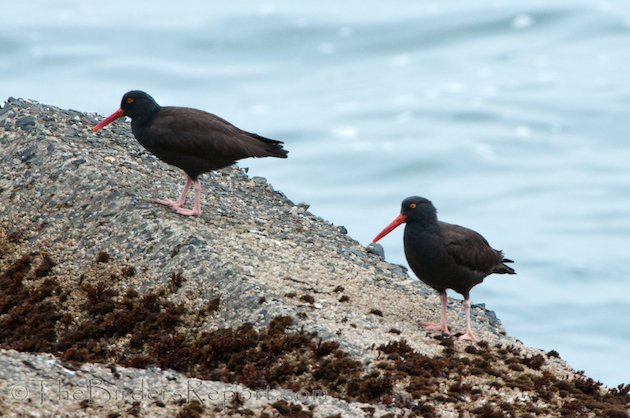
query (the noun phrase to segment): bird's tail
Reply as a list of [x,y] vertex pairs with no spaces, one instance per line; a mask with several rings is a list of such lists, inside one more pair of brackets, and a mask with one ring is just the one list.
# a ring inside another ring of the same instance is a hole
[[283,148],[282,141],[275,140],[263,137],[257,134],[252,133],[248,133],[249,136],[258,140],[264,145],[264,151],[267,153],[263,156],[271,156],[281,158],[287,158],[288,151]]
[[493,271],[493,273],[504,274],[516,274],[515,270],[509,266],[508,266],[504,263],[512,263],[515,261],[505,258],[504,257],[502,261]]

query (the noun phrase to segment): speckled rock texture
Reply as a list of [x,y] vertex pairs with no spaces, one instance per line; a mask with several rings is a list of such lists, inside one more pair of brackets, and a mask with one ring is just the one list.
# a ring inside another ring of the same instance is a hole
[[[384,416],[628,416],[629,386],[608,389],[576,372],[556,355],[527,347],[506,333],[494,314],[480,305],[473,307],[474,330],[483,343],[474,344],[423,332],[417,322],[439,318],[439,300],[433,291],[345,234],[346,230],[309,213],[307,204],[296,205],[262,178],[250,178],[238,166],[203,175],[202,217],[183,217],[150,202],[154,198],[178,196],[184,174],[149,155],[133,138],[128,123],[121,120],[95,134],[90,129],[101,117],[11,97],[0,110],[0,325],[0,414],[32,416]],[[448,312],[451,330],[464,329],[462,303],[452,300]],[[491,280],[519,280],[516,276]]]

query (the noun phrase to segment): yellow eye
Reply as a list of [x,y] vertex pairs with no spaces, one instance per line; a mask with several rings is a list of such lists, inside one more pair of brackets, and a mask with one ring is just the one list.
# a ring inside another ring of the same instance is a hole
[[131,104],[134,103],[135,100],[134,99],[130,97],[131,98],[127,98],[126,101],[127,104]]
[[417,205],[415,204],[417,203],[411,203],[409,206],[410,209],[415,209]]

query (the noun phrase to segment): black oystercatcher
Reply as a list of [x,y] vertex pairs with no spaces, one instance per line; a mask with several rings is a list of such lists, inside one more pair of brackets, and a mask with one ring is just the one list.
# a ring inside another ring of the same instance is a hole
[[[132,119],[131,124],[133,134],[141,145],[161,160],[182,169],[187,175],[187,180],[181,195],[177,201],[166,199],[157,199],[153,202],[168,206],[179,214],[197,216],[201,215],[201,205],[200,200],[201,184],[198,178],[200,174],[234,164],[237,160],[249,157],[271,157],[286,158],[288,153],[282,146],[283,142],[266,138],[240,129],[220,117],[197,109],[181,107],[162,107],[148,94],[142,91],[129,91],[122,97],[121,108],[95,126],[92,131],[97,131],[122,116],[127,116]],[[193,210],[183,208],[187,193],[194,182],[195,197]]]
[[423,197],[411,196],[402,201],[401,214],[373,239],[374,244],[402,223],[406,223],[404,234],[404,249],[407,260],[414,273],[426,284],[438,291],[441,302],[441,320],[439,324],[423,322],[422,326],[424,330],[439,331],[449,334],[446,321],[447,289],[451,289],[463,295],[466,317],[466,331],[459,339],[478,341],[471,328],[469,293],[472,287],[482,282],[485,277],[493,273],[506,274],[516,274],[512,268],[504,264],[514,262],[503,257],[502,252],[491,247],[485,238],[476,232],[461,226],[438,221],[436,208],[430,201]]

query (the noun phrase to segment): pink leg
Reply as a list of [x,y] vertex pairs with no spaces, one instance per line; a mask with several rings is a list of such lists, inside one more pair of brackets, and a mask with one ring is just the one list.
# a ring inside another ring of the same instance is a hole
[[440,331],[445,334],[450,335],[450,332],[447,326],[446,318],[447,298],[446,292],[442,292],[439,294],[441,303],[441,319],[439,324],[434,323],[430,322],[421,322],[421,325],[424,330],[431,331]]
[[469,299],[465,299],[464,301],[466,320],[466,332],[458,338],[461,340],[469,340],[474,342],[478,342],[477,338],[472,331],[470,313],[471,303]]
[[200,200],[201,190],[201,184],[199,180],[195,180],[194,183],[195,194],[194,199],[194,205],[192,210],[188,209],[185,209],[181,207],[174,207],[175,212],[182,215],[189,216],[201,216],[201,204]]
[[159,204],[164,205],[170,207],[174,209],[181,208],[185,202],[187,194],[193,182],[191,178],[187,176],[187,179],[185,185],[181,194],[177,201],[175,201],[168,199],[154,199],[153,202]]

